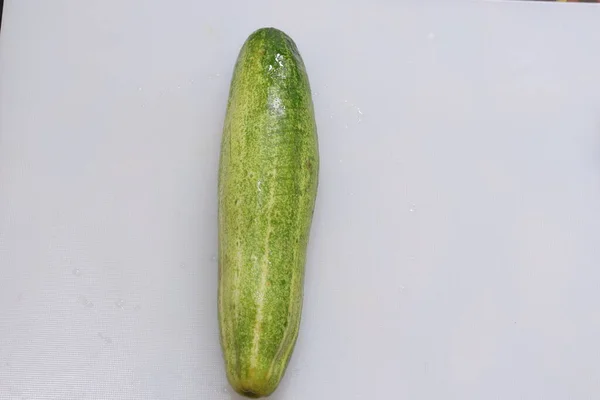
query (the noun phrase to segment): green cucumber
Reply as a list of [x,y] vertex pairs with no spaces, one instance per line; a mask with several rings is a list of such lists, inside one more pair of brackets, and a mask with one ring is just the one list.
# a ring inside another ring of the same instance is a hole
[[306,253],[317,193],[319,165],[318,139],[310,87],[303,60],[293,40],[283,32],[274,28],[260,28],[248,37],[241,49],[233,71],[221,144],[218,186],[218,213],[219,271],[218,304],[220,339],[228,381],[239,394],[254,398],[267,396],[276,390],[286,370],[298,336],[302,309]]

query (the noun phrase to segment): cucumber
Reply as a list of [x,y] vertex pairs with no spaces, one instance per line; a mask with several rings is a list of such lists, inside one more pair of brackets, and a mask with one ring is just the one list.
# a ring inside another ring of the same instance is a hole
[[301,318],[306,255],[318,187],[319,157],[317,130],[309,81],[302,58],[293,40],[286,33],[274,28],[261,28],[251,34],[242,46],[233,71],[221,144],[218,185],[218,247],[219,271],[218,304],[220,340],[228,382],[239,394],[254,398],[267,396],[276,390],[285,372],[297,340]]

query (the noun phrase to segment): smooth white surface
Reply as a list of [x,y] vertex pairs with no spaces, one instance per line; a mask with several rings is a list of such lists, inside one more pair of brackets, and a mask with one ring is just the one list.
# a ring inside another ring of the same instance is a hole
[[291,34],[305,59],[314,93],[321,147],[321,182],[307,267],[306,294],[301,334],[288,373],[273,399],[593,399],[600,393],[600,267],[600,28],[600,6],[504,2],[445,4],[305,1],[286,6],[279,2],[7,0],[0,45],[0,399],[239,399],[226,384],[219,346],[216,313],[216,171],[221,130],[231,70],[241,44],[256,27],[275,26]]

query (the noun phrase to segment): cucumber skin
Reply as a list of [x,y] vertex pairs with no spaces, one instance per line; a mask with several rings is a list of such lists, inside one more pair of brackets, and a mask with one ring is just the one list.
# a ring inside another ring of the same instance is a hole
[[283,32],[274,28],[261,28],[250,35],[240,50],[232,77],[222,138],[218,180],[219,262],[218,303],[220,338],[228,381],[237,392],[248,397],[262,397],[270,395],[278,386],[290,360],[297,339],[301,318],[306,254],[318,186],[319,158],[317,131],[309,82],[303,61],[293,40]]

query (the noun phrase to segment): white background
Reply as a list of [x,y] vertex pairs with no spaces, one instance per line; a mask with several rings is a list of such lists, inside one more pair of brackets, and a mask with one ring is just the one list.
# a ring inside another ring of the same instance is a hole
[[377,399],[597,399],[600,392],[600,69],[600,7],[584,4],[359,1],[239,2],[96,0],[7,0],[0,40],[0,399],[145,399],[239,399],[226,383],[218,340],[216,305],[216,177],[220,136],[232,67],[241,44],[254,29],[272,25],[292,35],[305,59],[314,95],[321,149],[320,186],[308,257],[304,312],[300,336],[286,376],[274,400]]

